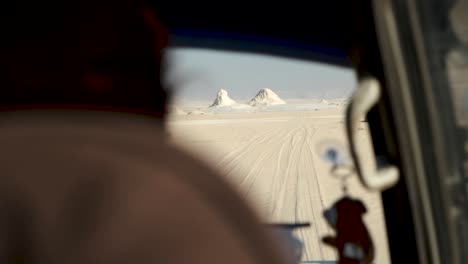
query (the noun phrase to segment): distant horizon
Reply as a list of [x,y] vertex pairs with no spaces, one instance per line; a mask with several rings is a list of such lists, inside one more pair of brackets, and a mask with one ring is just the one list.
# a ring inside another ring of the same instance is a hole
[[233,100],[251,100],[262,88],[268,88],[272,90],[280,97],[285,100],[314,99],[342,99],[349,98],[356,84],[356,79],[353,70],[320,63],[255,54],[204,49],[184,48],[170,48],[165,51],[169,70],[165,80],[171,87],[175,87],[173,96],[175,101],[203,101],[208,102],[214,100],[218,91],[224,88]]
[[263,87],[265,88],[261,88],[250,97],[245,97],[241,98],[233,97],[230,92],[230,91],[224,88],[218,89],[211,97],[207,98],[184,98],[180,96],[175,95],[174,94],[173,99],[179,101],[208,102],[212,102],[216,97],[218,92],[222,89],[227,91],[230,98],[237,101],[238,100],[243,100],[248,101],[255,97],[262,89],[266,89],[266,88],[270,89],[278,95],[281,99],[293,101],[299,101],[304,100],[302,101],[315,100],[333,100],[348,99],[352,96],[351,95],[339,97],[328,98],[318,97],[298,98],[290,97],[292,98],[284,97],[282,96],[272,89],[267,87]]
[[[189,99],[177,98],[175,97],[171,100],[170,105],[180,107],[209,107],[215,100],[216,96],[213,96],[213,98],[207,99]],[[288,105],[303,104],[311,103],[316,103],[322,100],[328,101],[341,100],[347,100],[351,97],[327,98],[328,99],[322,98],[282,98],[280,95],[280,98],[284,100]],[[248,105],[249,101],[254,97],[246,99],[240,98],[235,98],[230,96],[230,98],[234,100],[239,105]]]

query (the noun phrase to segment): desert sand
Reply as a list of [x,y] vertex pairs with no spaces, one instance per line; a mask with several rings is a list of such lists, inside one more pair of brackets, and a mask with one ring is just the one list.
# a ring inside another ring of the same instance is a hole
[[[268,223],[281,222],[311,222],[311,228],[299,230],[297,234],[305,243],[303,260],[337,260],[335,251],[320,242],[324,235],[333,234],[333,230],[327,225],[321,213],[343,195],[340,185],[340,181],[330,175],[330,165],[322,156],[323,150],[329,146],[340,145],[347,149],[344,124],[344,106],[335,106],[330,108],[294,111],[256,111],[226,113],[218,112],[207,114],[171,115],[168,124],[172,141],[176,144],[200,157],[220,171],[239,191],[242,196],[254,207],[263,221]],[[367,207],[368,211],[364,218],[375,243],[376,251],[375,263],[380,264],[390,263],[382,206],[379,194],[365,190],[354,175],[348,182],[349,194],[362,200]],[[359,130],[361,142],[369,147],[369,158],[371,154],[371,146],[367,124],[363,122]],[[198,113],[202,113],[203,109],[198,109]]]

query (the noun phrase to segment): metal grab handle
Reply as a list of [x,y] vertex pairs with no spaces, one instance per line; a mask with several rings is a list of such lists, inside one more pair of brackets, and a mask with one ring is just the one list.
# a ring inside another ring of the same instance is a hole
[[[353,95],[346,116],[346,122],[347,132],[351,150],[351,153],[355,163],[357,174],[362,184],[369,189],[374,190],[381,191],[391,187],[397,183],[399,179],[399,171],[396,166],[389,164],[379,164],[376,162],[378,168],[374,169],[370,162],[365,162],[366,157],[364,155],[366,150],[358,141],[358,127],[363,117],[365,117],[369,111],[378,101],[381,95],[381,88],[378,80],[372,77],[368,77],[361,80],[358,85],[357,89]],[[371,155],[371,157],[375,160],[375,155]]]

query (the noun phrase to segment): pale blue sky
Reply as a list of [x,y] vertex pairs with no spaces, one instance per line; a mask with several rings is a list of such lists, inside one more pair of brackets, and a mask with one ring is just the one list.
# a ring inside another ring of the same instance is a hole
[[170,70],[168,79],[177,90],[176,98],[187,100],[212,100],[220,88],[227,90],[232,99],[250,99],[262,88],[270,88],[283,98],[295,99],[312,98],[341,98],[349,96],[356,83],[354,72],[350,69],[332,66],[331,65],[257,54],[221,51],[204,49],[180,48],[171,48],[166,51]]

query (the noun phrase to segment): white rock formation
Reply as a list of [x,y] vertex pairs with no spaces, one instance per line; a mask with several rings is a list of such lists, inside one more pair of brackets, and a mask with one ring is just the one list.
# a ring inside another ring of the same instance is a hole
[[254,98],[249,101],[249,105],[253,106],[264,105],[262,106],[269,105],[277,105],[286,104],[286,102],[282,100],[279,96],[270,89],[268,88],[262,88],[257,94]]

